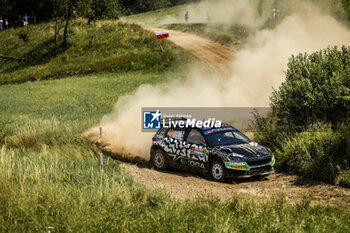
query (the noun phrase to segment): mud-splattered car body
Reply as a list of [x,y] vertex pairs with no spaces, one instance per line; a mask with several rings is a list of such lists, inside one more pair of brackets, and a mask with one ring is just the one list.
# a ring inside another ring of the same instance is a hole
[[185,169],[210,174],[216,181],[223,181],[227,178],[242,178],[260,175],[267,175],[274,172],[273,167],[275,163],[274,157],[269,149],[254,142],[242,133],[230,125],[225,124],[220,127],[216,128],[162,128],[156,133],[152,139],[151,154],[151,163],[155,168],[162,169],[166,169],[169,167],[177,169]]

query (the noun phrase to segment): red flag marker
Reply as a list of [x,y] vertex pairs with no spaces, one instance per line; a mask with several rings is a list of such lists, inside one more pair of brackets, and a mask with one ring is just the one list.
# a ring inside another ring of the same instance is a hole
[[155,32],[157,39],[162,39],[170,37],[169,36],[169,35],[168,31],[157,31]]

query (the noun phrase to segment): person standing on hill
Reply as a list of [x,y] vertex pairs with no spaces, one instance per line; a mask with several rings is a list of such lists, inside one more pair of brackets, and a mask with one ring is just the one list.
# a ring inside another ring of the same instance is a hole
[[91,22],[92,21],[96,22],[95,17],[95,13],[93,9],[89,8],[88,13],[88,26]]
[[4,26],[5,29],[8,29],[9,25],[8,21],[9,20],[5,19]]
[[3,28],[3,20],[0,16],[0,29],[2,32]]
[[186,11],[185,16],[185,21],[187,24],[189,17],[189,13],[190,12]]
[[26,13],[23,17],[23,26],[27,26],[28,24],[28,17]]

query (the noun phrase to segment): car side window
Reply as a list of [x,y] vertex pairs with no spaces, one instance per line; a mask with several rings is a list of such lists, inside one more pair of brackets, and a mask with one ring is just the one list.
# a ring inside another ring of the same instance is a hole
[[168,129],[166,128],[162,128],[158,130],[157,134],[163,136],[164,136],[166,132]]
[[187,137],[187,142],[195,144],[201,144],[206,145],[206,142],[204,138],[198,130],[194,129],[192,129],[189,133]]
[[180,140],[183,140],[185,130],[184,132],[183,128],[182,130],[178,129],[169,129],[168,134],[167,132],[167,136]]

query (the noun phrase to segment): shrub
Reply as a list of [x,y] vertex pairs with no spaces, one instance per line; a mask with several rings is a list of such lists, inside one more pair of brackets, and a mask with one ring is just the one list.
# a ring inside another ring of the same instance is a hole
[[[347,133],[344,131],[333,132],[329,126],[317,127],[310,128],[310,130],[305,132],[297,133],[292,137],[286,139],[281,146],[281,149],[277,149],[275,155],[278,162],[276,166],[278,170],[285,171],[311,178],[321,180],[333,184],[339,183],[346,184],[346,170],[349,170],[350,166],[350,162],[349,139]],[[341,182],[338,182],[340,178]]]
[[310,55],[302,54],[290,58],[286,75],[286,80],[281,86],[278,91],[274,91],[271,99],[273,112],[283,124],[288,123],[291,127],[295,127],[299,131],[308,127],[309,124],[316,121],[322,121],[326,123],[331,123],[334,127],[340,121],[345,121],[350,109],[350,47],[343,46],[340,50],[336,47],[328,48]]

